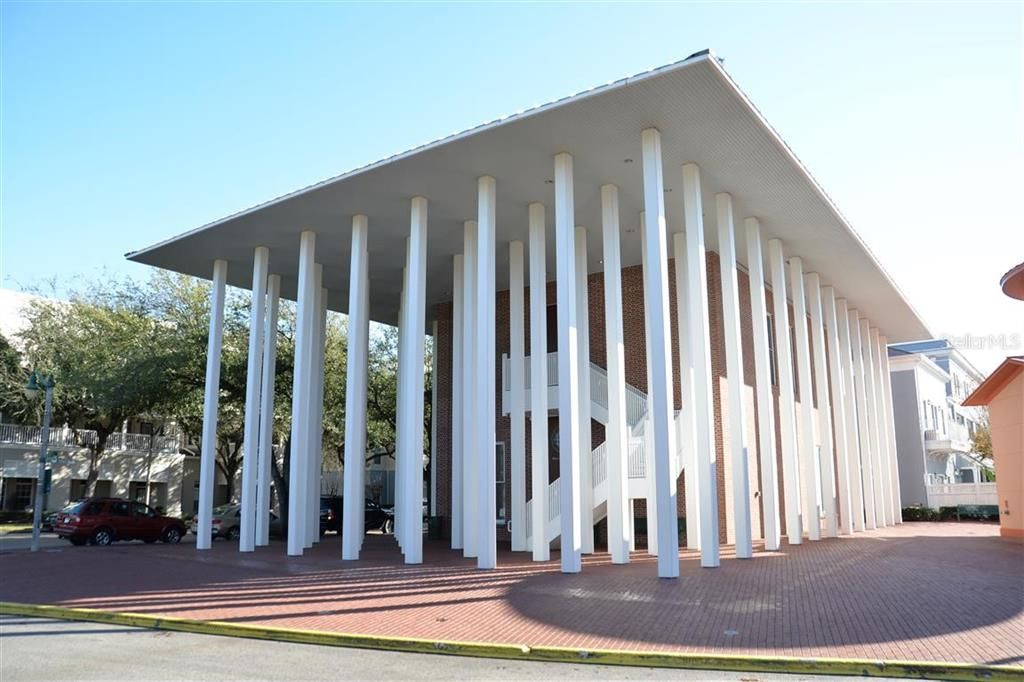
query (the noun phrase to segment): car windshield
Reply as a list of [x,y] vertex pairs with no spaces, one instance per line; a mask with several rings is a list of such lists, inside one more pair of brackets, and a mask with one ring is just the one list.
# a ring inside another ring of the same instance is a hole
[[221,516],[226,514],[235,508],[236,505],[223,505],[213,509],[213,516]]
[[61,510],[61,513],[74,514],[79,514],[83,505],[83,501],[78,502],[74,503],[68,505]]

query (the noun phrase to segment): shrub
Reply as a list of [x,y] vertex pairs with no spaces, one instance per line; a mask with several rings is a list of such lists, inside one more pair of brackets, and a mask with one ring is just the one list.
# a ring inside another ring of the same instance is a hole
[[904,522],[927,521],[936,521],[940,519],[940,515],[938,511],[922,505],[914,505],[902,509],[902,517]]

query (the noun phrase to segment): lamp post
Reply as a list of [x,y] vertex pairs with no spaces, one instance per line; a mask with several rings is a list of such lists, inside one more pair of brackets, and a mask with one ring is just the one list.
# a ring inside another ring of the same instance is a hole
[[45,471],[46,457],[49,441],[49,433],[52,409],[52,396],[55,383],[52,377],[46,377],[40,380],[37,374],[34,370],[25,388],[25,395],[31,399],[36,397],[41,389],[45,390],[44,409],[38,467],[37,482],[33,507],[33,528],[31,546],[31,551],[36,553],[39,549],[41,528],[43,491],[45,484]]

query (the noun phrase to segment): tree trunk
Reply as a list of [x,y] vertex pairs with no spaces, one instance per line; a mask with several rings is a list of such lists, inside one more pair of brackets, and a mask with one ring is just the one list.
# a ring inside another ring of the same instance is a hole
[[282,464],[279,469],[276,457],[271,457],[271,470],[278,499],[281,523],[283,530],[286,534],[288,526],[288,508],[289,492],[288,477],[290,469],[290,459],[291,455],[290,451],[291,441],[289,436],[284,441],[282,448]]

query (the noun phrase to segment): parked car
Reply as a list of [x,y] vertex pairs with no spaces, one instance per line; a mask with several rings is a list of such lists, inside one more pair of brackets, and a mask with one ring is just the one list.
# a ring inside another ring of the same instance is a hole
[[159,540],[171,544],[178,543],[187,531],[181,519],[162,515],[144,503],[116,498],[88,498],[76,504],[70,505],[60,512],[56,521],[55,530],[58,536],[67,539],[74,545],[83,545],[88,542],[95,545],[108,545],[115,541],[123,541],[137,539],[149,543]]
[[[233,541],[237,540],[240,534],[241,504],[229,504],[214,508],[211,521],[212,526],[211,539],[223,538]],[[269,533],[272,537],[283,536],[280,520],[271,510]],[[192,534],[197,534],[198,526],[198,516],[192,518],[189,530]]]
[[[321,496],[320,507],[320,534],[323,535],[329,531],[341,533],[344,505],[342,496]],[[365,531],[380,530],[385,533],[391,533],[393,529],[393,509],[381,506],[369,498],[365,498]]]

